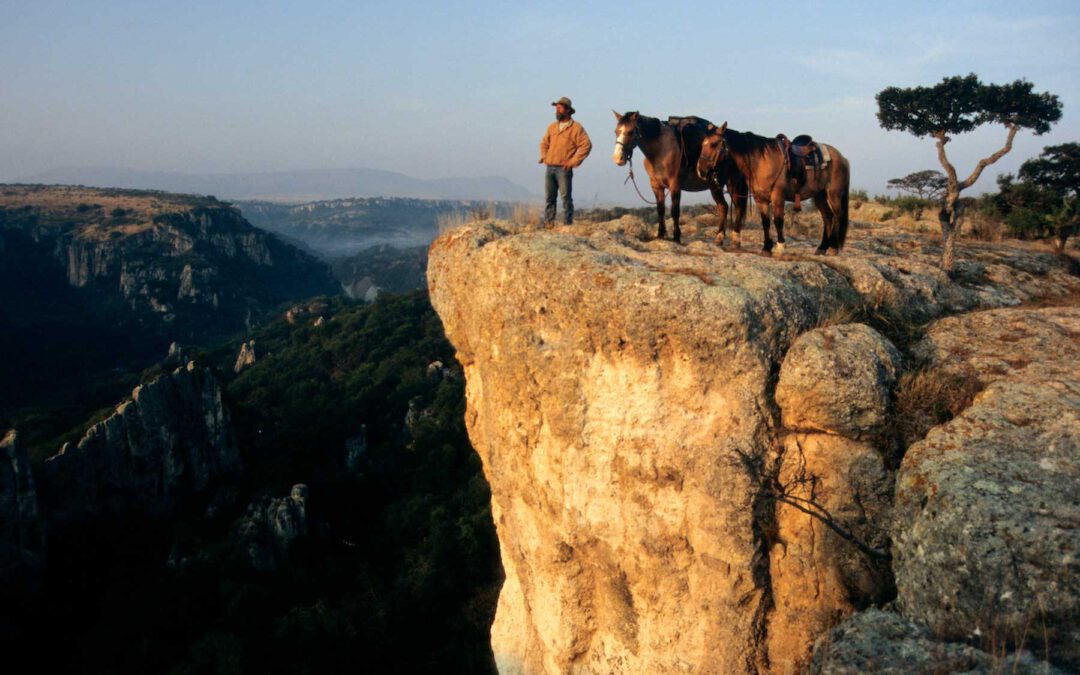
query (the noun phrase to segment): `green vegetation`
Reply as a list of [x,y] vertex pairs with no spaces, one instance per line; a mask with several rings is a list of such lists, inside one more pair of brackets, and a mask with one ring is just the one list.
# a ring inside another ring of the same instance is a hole
[[[877,95],[879,122],[884,129],[906,131],[920,138],[929,136],[935,139],[940,163],[945,171],[946,186],[940,217],[943,239],[942,268],[947,272],[953,272],[955,257],[955,240],[961,211],[958,206],[961,191],[971,187],[979,178],[985,168],[994,163],[1011,150],[1014,137],[1020,128],[1031,129],[1037,136],[1045,133],[1060,119],[1062,106],[1057,96],[1047,93],[1034,93],[1032,84],[1022,80],[1003,85],[982,83],[975,74],[947,77],[935,86],[906,88],[888,87]],[[958,178],[956,168],[947,158],[946,145],[954,135],[971,131],[986,124],[1000,124],[1008,130],[1003,148],[979,161],[969,176],[962,180]]]
[[[226,393],[244,460],[244,476],[166,522],[133,518],[123,523],[102,523],[52,532],[47,597],[37,606],[32,633],[51,642],[45,659],[62,671],[140,673],[494,672],[488,636],[502,574],[490,508],[490,493],[464,429],[464,379],[425,293],[381,297],[369,306],[335,298],[320,305],[321,326],[312,313],[292,325],[280,319],[255,333],[257,362],[237,376],[231,373],[239,342],[194,357],[227,379]],[[286,565],[273,572],[256,572],[230,533],[231,525],[257,495],[283,496],[300,481],[309,485],[308,534],[293,542]],[[366,431],[367,449],[350,471],[345,462],[345,442]]]
[[999,176],[998,183],[1000,191],[994,203],[1004,216],[1010,232],[1019,237],[1053,237],[1057,248],[1063,249],[1068,239],[1080,226],[1080,142],[1045,147],[1038,157],[1028,160],[1020,167],[1018,180],[1011,175]]

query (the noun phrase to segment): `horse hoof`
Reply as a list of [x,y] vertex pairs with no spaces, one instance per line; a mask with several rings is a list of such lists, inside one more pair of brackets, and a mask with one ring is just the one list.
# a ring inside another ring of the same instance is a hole
[[779,243],[779,242],[775,244],[772,252],[774,256],[783,255],[785,246],[784,243]]
[[831,248],[826,252],[826,255],[831,256],[838,256],[839,254],[839,249]]
[[822,248],[817,248],[814,254],[817,255],[823,255],[826,253],[826,249]]

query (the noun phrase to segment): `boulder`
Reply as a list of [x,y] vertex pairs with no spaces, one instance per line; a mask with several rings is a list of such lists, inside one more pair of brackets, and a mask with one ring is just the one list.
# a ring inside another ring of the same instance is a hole
[[897,380],[901,365],[900,353],[894,345],[867,325],[850,323],[811,330],[799,337],[785,356],[776,390],[776,401],[782,411],[782,422],[786,428],[807,431],[822,431],[858,439],[880,434],[887,424],[891,407],[892,389]]
[[865,673],[877,673],[883,675],[942,675],[951,673],[980,674],[988,675],[1006,672],[1022,675],[1057,675],[1062,672],[1036,659],[1028,652],[1002,652],[992,654],[967,644],[943,641],[935,637],[931,631],[908,620],[894,612],[870,609],[855,614],[821,637],[816,643],[812,662],[807,672],[813,675],[861,675]]
[[805,672],[808,658],[804,648],[851,611],[889,600],[895,591],[890,564],[889,539],[893,477],[879,451],[868,443],[824,433],[789,433],[784,437],[776,486],[776,524],[770,555],[770,579],[775,605],[770,623],[769,664],[776,672]]
[[1052,663],[1080,670],[1080,308],[1048,308],[1037,310],[995,310],[946,319],[933,326],[917,350],[943,371],[970,372],[986,387],[966,410],[948,423],[934,429],[906,453],[897,478],[894,530],[898,605],[905,615],[933,628],[943,638],[957,640],[976,633],[1007,644],[1047,645]]

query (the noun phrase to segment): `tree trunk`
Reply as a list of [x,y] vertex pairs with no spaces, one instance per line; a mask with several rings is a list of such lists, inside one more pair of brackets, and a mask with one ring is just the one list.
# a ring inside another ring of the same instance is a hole
[[955,265],[955,246],[957,231],[957,224],[959,191],[950,190],[939,213],[939,220],[941,224],[943,239],[943,248],[941,264],[942,270],[949,274],[953,272]]

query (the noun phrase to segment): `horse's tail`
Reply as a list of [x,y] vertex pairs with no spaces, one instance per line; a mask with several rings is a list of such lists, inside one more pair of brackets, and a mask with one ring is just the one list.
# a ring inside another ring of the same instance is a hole
[[849,198],[850,186],[845,186],[841,196],[841,201],[838,225],[838,230],[836,234],[838,249],[843,249],[845,243],[849,220]]
[[844,248],[849,222],[849,197],[851,180],[850,165],[847,158],[843,158],[843,167],[845,170],[843,189],[841,195],[841,199],[836,239],[838,251]]

